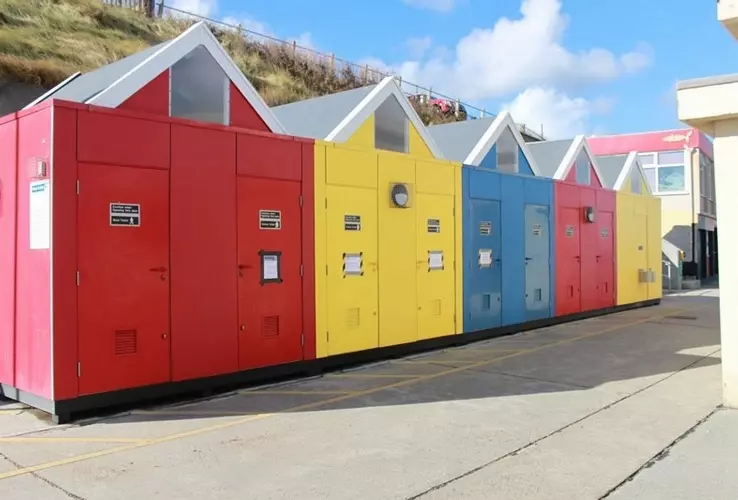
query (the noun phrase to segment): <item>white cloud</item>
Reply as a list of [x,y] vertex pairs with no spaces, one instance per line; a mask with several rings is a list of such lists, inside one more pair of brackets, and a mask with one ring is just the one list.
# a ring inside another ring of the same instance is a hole
[[532,87],[522,92],[512,102],[502,107],[509,111],[517,123],[523,123],[528,127],[538,132],[543,128],[543,133],[547,139],[570,138],[578,134],[585,134],[591,132],[589,125],[589,119],[593,113],[591,101],[580,97],[571,97],[552,88]]
[[433,42],[431,36],[426,36],[422,37],[412,37],[406,40],[406,44],[409,51],[410,51],[411,57],[420,58],[424,56],[431,47]]
[[451,12],[459,2],[459,0],[402,0],[407,5],[418,8],[431,10],[444,13]]
[[573,52],[563,46],[563,36],[569,21],[567,16],[561,12],[561,0],[522,0],[521,15],[517,19],[501,18],[490,28],[476,28],[458,41],[450,57],[437,54],[424,61],[420,58],[391,65],[396,73],[405,79],[452,93],[465,100],[498,98],[531,86],[551,86],[563,88],[573,88],[589,84],[613,80],[625,73],[638,70],[649,64],[652,58],[650,47],[641,43],[631,52],[619,55],[602,48],[595,47]]

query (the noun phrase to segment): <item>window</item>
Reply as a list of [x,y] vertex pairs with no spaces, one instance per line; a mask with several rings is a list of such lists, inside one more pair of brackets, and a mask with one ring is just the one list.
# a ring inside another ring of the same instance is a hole
[[714,164],[713,160],[701,152],[699,153],[700,169],[700,208],[703,213],[714,215],[716,214],[716,206]]
[[499,137],[496,143],[497,159],[497,168],[500,170],[515,173],[519,172],[519,147],[514,135],[508,126],[505,128]]
[[590,164],[589,159],[584,149],[582,149],[579,153],[576,160],[575,165],[576,172],[575,173],[576,183],[584,185],[589,185],[591,182],[591,177]]
[[652,192],[657,192],[656,177],[656,168],[644,168],[644,172],[646,177],[646,181],[647,181]]
[[638,155],[646,175],[646,179],[651,189],[654,194],[682,193],[687,189],[685,179],[685,150],[677,150],[654,153],[643,153]]
[[638,158],[642,166],[651,165],[655,164],[654,163],[654,154],[652,153],[649,153],[645,154],[640,154],[639,153]]
[[630,174],[630,188],[632,194],[641,194],[642,192],[641,188],[642,186],[640,173],[636,170],[632,170]]
[[229,89],[229,79],[204,46],[200,45],[172,66],[170,71],[171,85],[170,116],[175,117],[228,125]]
[[396,98],[392,95],[385,100],[377,109],[374,114],[375,122],[375,148],[380,149],[405,153],[408,153],[408,121],[407,116]]

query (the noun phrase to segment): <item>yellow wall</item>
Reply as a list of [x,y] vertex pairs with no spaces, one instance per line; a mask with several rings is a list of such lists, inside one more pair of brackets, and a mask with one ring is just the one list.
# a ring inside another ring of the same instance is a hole
[[[617,215],[617,246],[616,250],[617,268],[617,306],[661,297],[662,284],[661,275],[661,242],[660,199],[646,194],[640,195],[620,191],[616,193]],[[639,269],[654,271],[653,282],[639,282]]]
[[[462,296],[461,235],[461,165],[427,158],[357,147],[366,144],[363,126],[351,140],[342,145],[317,141],[315,154],[316,306],[316,355],[320,357],[403,343],[460,332]],[[390,205],[390,187],[393,182],[407,183],[410,188],[410,207],[402,209]],[[347,275],[344,271],[345,253],[361,255],[362,275]],[[442,251],[444,263],[443,270],[428,271],[428,251]],[[360,215],[361,231],[346,230],[344,215]],[[440,232],[428,232],[428,219],[440,219]]]
[[654,280],[648,284],[648,299],[658,299],[662,298],[663,283],[662,280],[662,247],[661,224],[661,199],[657,197],[642,196],[647,201],[648,217],[648,266],[654,273]]

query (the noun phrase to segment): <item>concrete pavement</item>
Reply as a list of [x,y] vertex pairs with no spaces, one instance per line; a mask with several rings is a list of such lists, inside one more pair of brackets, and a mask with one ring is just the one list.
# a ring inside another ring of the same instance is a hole
[[[682,498],[669,492],[668,472],[657,474],[666,460],[651,468],[643,468],[666,451],[690,444],[683,434],[712,414],[721,401],[717,299],[709,295],[668,296],[659,306],[559,326],[302,381],[240,391],[204,400],[141,410],[54,428],[40,414],[15,407],[0,407],[0,499],[72,498],[113,500],[126,498],[200,499],[526,499]],[[672,466],[680,472],[693,465],[683,459]],[[649,485],[660,487],[661,497],[650,494]]]

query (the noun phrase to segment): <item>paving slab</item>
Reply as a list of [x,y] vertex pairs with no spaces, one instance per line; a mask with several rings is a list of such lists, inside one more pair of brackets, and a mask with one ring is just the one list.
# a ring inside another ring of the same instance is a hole
[[[325,377],[272,385],[206,399],[92,420],[33,435],[87,439],[147,439],[127,445],[91,442],[74,448],[58,442],[59,450],[45,454],[50,443],[14,445],[0,441],[0,451],[38,465],[35,475],[86,500],[145,498],[182,499],[196,498],[323,499],[408,499],[450,481],[459,488],[458,498],[495,499],[475,482],[452,481],[490,462],[506,467],[494,481],[494,491],[515,491],[519,498],[580,498],[563,479],[588,473],[586,492],[600,491],[605,482],[614,487],[662,448],[664,441],[692,426],[703,409],[720,390],[719,357],[714,354],[716,328],[711,321],[718,308],[715,299],[701,299],[702,315],[692,326],[643,324],[648,319],[695,305],[694,298],[674,298],[662,307],[625,312],[609,318],[591,320],[368,366]],[[16,483],[37,494],[31,498],[55,498],[43,492],[48,483],[18,483],[31,475],[0,469],[0,488]],[[545,497],[533,497],[522,479],[525,474],[534,482],[538,474],[550,488]],[[631,447],[636,454],[621,463],[619,457]],[[595,481],[600,466],[614,469]],[[509,356],[509,349],[533,349]]]
[[[720,376],[718,366],[698,362],[693,368],[678,373],[643,391],[626,398],[611,406],[512,456],[501,458],[490,464],[480,464],[480,469],[421,497],[428,500],[463,499],[519,500],[544,498],[554,500],[588,500],[601,498],[616,484],[637,470],[658,451],[665,448],[688,428],[712,412],[720,402],[720,386],[714,383]],[[700,387],[706,388],[697,395],[694,390]],[[693,394],[689,399],[683,394]]]
[[65,492],[53,486],[46,483],[40,479],[30,475],[26,475],[7,479],[0,481],[0,497],[4,500],[69,500],[70,496]]
[[655,460],[607,497],[614,500],[726,500],[736,498],[738,490],[738,453],[738,410],[719,410]]

